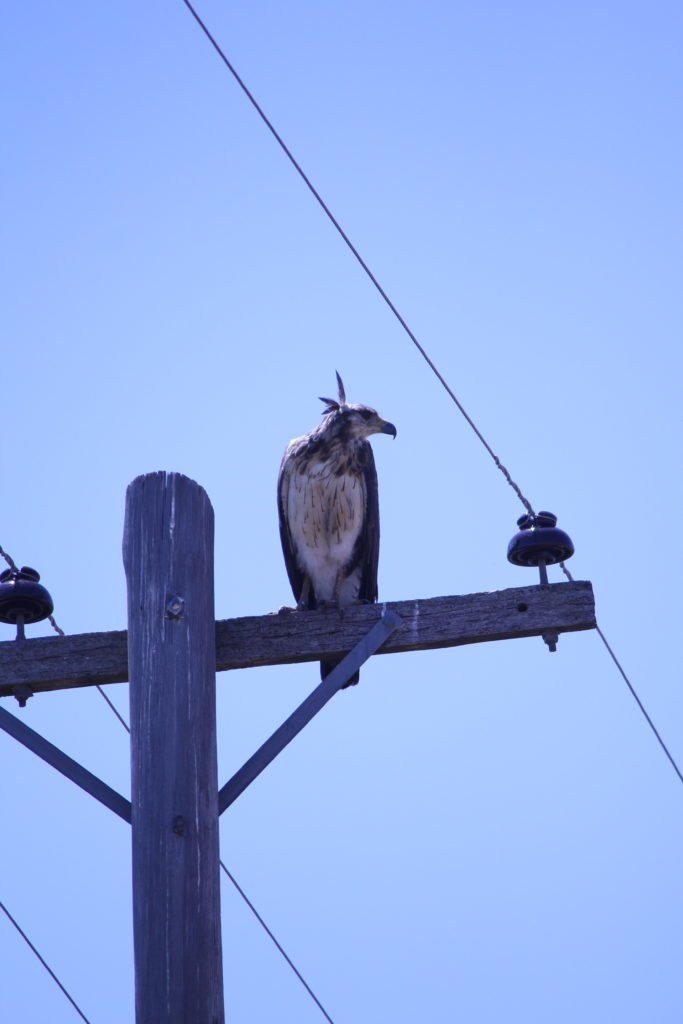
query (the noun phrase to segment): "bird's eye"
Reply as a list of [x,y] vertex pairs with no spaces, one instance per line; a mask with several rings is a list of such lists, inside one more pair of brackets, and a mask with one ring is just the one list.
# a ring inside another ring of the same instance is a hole
[[372,411],[366,409],[358,410],[359,414],[364,420],[369,421],[373,415]]

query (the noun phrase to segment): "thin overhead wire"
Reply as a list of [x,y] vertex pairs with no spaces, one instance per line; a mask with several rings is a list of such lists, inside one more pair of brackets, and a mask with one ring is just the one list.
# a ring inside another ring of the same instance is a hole
[[102,697],[115,715],[126,731],[130,734],[130,727],[100,685],[96,685],[96,688]]
[[185,5],[216,51],[243,92],[282,150],[378,292],[452,400],[528,512],[534,514],[532,506],[463,406],[402,315],[309,178],[230,61],[189,0],[182,0]]
[[[683,784],[683,774],[677,763],[652,720],[628,676],[599,625],[596,625],[596,631],[615,665],[621,675],[638,707],[663,751],[671,764],[679,779]],[[559,566],[569,581],[574,583],[574,577],[562,561]]]
[[600,627],[596,625],[596,630],[614,663],[624,680],[630,692],[637,704],[642,714],[671,764],[679,779],[683,784],[683,775],[681,771],[642,702],[616,655],[606,638]]
[[223,870],[237,891],[254,915],[307,991],[326,1019],[331,1024],[335,1024],[317,997],[258,912],[227,868],[221,859],[220,865]]
[[4,558],[11,570],[12,569],[16,569],[17,567],[14,561],[10,555],[3,549],[0,544],[0,556]]
[[61,629],[55,620],[53,615],[48,616],[48,620],[57,634],[61,636],[65,636],[65,631]]
[[4,904],[0,901],[0,908],[6,915],[12,924],[59,987],[82,1019],[87,1024],[92,1024],[81,1010],[53,970],[49,966],[23,930]]
[[[241,89],[282,150],[376,289],[457,407],[527,511],[531,516],[535,514],[532,506],[465,409],[451,388],[355,246],[259,104],[189,0],[181,0],[185,5]],[[645,718],[683,783],[683,776],[653,723],[601,630],[597,628],[597,632],[624,679]],[[561,567],[571,581],[572,577],[561,562]]]

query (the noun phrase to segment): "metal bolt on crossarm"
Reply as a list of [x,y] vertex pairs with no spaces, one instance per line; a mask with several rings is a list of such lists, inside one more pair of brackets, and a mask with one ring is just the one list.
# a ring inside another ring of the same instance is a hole
[[[547,565],[564,561],[574,554],[574,545],[567,533],[557,527],[557,518],[553,513],[546,511],[522,515],[517,521],[519,529],[508,545],[507,558],[511,563],[522,566],[538,566],[541,585],[548,585]],[[551,653],[556,651],[558,636],[553,633],[547,633],[542,636]]]
[[[24,624],[40,621],[47,618],[52,614],[54,607],[50,594],[40,582],[40,574],[29,566],[7,568],[0,576],[0,621],[17,625],[16,641],[25,640]],[[29,686],[14,687],[14,694],[21,707],[25,706],[27,699],[33,694]]]

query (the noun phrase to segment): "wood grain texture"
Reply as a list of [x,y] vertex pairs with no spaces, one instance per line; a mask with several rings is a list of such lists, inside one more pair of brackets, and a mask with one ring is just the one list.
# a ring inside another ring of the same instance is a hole
[[35,692],[128,681],[127,654],[127,630],[45,637],[0,643],[0,696],[11,696],[13,686],[29,683]]
[[136,479],[127,490],[124,557],[128,589],[128,662],[130,666],[134,940],[136,984],[136,1019],[139,1024],[221,1024],[224,1020],[222,982],[215,695],[215,640],[213,594],[213,510],[200,485],[178,474],[155,473]]
[[[591,583],[578,581],[473,594],[391,602],[347,608],[343,612],[331,611],[292,612],[221,620],[216,623],[216,670],[312,661],[339,656],[351,649],[379,618],[385,606],[404,618],[406,624],[381,648],[380,654],[419,650],[595,628],[595,608]],[[37,691],[127,681],[126,631],[120,631],[0,643],[0,696],[11,695],[13,686],[29,683]]]
[[227,620],[217,623],[217,670],[311,661],[341,656],[352,648],[379,619],[385,607],[403,618],[403,625],[383,646],[378,653],[385,654],[448,647],[481,642],[595,628],[595,612],[591,583],[573,582],[473,594],[355,606],[338,611],[293,612],[284,614]]

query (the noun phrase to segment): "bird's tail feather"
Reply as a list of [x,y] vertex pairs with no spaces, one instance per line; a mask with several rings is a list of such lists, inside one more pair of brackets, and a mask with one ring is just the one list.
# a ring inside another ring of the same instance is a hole
[[[326,677],[343,659],[340,658],[335,660],[334,659],[324,660],[320,662],[321,680],[324,680]],[[341,688],[346,688],[352,685],[356,685],[359,681],[359,673],[357,670],[345,684]]]

